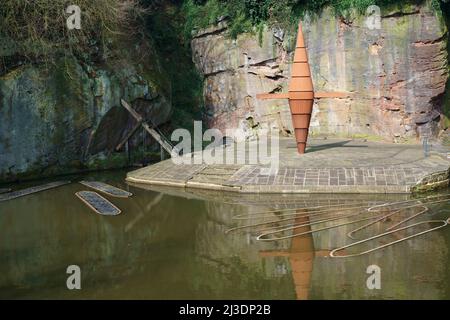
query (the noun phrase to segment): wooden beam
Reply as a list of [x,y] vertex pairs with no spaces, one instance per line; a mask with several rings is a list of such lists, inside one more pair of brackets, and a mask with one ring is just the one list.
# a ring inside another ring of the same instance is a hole
[[127,102],[122,99],[121,98],[121,103],[123,107],[127,109],[136,120],[141,123],[141,124],[144,128],[170,155],[172,152],[172,146],[166,141],[164,139],[159,133],[148,125],[144,120]]
[[117,146],[115,149],[117,151],[121,150],[125,144],[134,134],[141,126],[142,124],[143,123],[138,121],[134,126],[128,133],[121,141]]
[[83,159],[86,160],[89,153],[89,150],[93,139],[96,131],[94,128],[93,131],[92,129],[89,135],[88,142],[85,150],[83,154]]
[[324,98],[344,98],[352,96],[350,92],[316,92],[309,94],[309,92],[292,92],[288,93],[266,94],[256,94],[256,98],[261,100],[280,99],[306,99],[319,98],[317,99]]
[[135,119],[139,122],[143,122],[144,119],[125,101],[122,99],[121,98],[121,103],[124,108],[128,110]]
[[289,93],[282,93],[272,94],[268,93],[270,94],[258,94],[257,93],[256,98],[261,100],[276,99],[288,99],[289,97]]
[[150,128],[148,124],[144,122],[143,121],[142,125],[144,128],[157,142],[170,154],[172,153],[172,146],[165,141],[154,129]]

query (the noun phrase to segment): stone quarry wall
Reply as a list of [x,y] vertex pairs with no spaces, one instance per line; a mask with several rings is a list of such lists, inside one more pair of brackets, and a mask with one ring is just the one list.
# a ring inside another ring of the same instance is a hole
[[[312,135],[351,137],[381,137],[389,141],[402,142],[418,142],[424,135],[441,137],[449,133],[445,130],[442,112],[442,100],[448,75],[447,58],[447,32],[445,24],[439,14],[426,3],[420,6],[410,6],[406,9],[383,12],[381,20],[381,29],[369,29],[366,24],[366,16],[359,16],[349,22],[337,17],[330,10],[326,10],[318,17],[303,20],[304,37],[307,43],[315,91],[347,91],[352,93],[351,97],[343,99],[324,99],[316,100],[311,126]],[[265,30],[261,35],[242,34],[235,40],[228,38],[226,21],[221,21],[217,25],[198,32],[192,40],[193,59],[205,79],[204,92],[206,111],[206,121],[209,126],[223,130],[245,125],[246,119],[250,117],[263,127],[284,128],[292,131],[292,126],[287,102],[282,100],[260,101],[256,99],[256,93],[286,91],[290,72],[295,36],[286,36],[282,30]]]
[[[25,63],[9,70],[0,76],[0,182],[75,172],[83,170],[122,167],[126,164],[127,158],[126,153],[115,154],[114,149],[135,122],[120,105],[120,98],[133,102],[140,112],[147,115],[157,125],[170,119],[171,109],[170,84],[161,70],[158,58],[152,50],[151,44],[144,40],[140,42],[134,41],[132,46],[126,43],[111,54],[111,58],[105,63],[87,63],[71,55],[64,56],[48,64],[35,64]],[[11,56],[6,47],[0,52],[0,56]]]

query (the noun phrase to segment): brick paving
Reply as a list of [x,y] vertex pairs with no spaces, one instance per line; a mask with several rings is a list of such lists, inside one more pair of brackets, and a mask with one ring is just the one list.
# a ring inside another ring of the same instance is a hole
[[[272,175],[268,175],[256,166],[248,167],[244,172],[235,173],[226,184],[232,186],[240,186],[249,191],[253,188],[262,191],[270,189],[283,193],[283,190],[294,192],[308,191],[313,190],[317,192],[321,190],[333,192],[333,188],[345,187],[340,190],[354,190],[354,192],[365,191],[370,191],[370,187],[375,186],[374,190],[389,193],[388,190],[397,190],[400,192],[406,192],[406,186],[411,186],[418,182],[420,177],[426,176],[427,172],[422,168],[389,167],[385,168],[380,167],[370,168],[365,167],[361,168],[324,168],[320,169],[314,168],[280,168],[278,172]],[[391,188],[381,188],[389,186]]]
[[411,168],[395,167],[381,168],[383,167],[369,168],[365,167],[361,168],[325,168],[321,169],[313,168],[280,168],[276,174],[270,175],[261,172],[261,168],[256,166],[252,166],[243,171],[235,173],[227,183],[230,185],[287,185],[310,186],[351,186],[356,185],[377,186],[413,184],[418,180],[416,179],[425,173],[422,168]]

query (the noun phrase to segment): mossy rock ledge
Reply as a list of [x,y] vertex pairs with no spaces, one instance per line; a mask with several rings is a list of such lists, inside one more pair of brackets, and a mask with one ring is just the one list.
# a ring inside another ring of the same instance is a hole
[[[125,43],[122,47],[116,48],[111,58],[101,63],[89,63],[80,60],[69,54],[61,56],[50,63],[25,63],[8,71],[0,76],[0,183],[17,180],[38,178],[95,169],[122,167],[127,164],[126,156],[114,154],[114,148],[135,122],[120,105],[121,97],[133,103],[138,110],[157,125],[169,121],[172,110],[169,81],[159,65],[159,57],[149,49],[150,44],[128,47]],[[141,53],[145,53],[145,59],[137,58]]]

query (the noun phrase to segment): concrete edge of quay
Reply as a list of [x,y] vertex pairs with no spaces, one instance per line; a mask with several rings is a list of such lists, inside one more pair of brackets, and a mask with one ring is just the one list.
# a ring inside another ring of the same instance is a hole
[[399,194],[418,193],[447,188],[450,186],[450,168],[449,170],[436,172],[427,175],[421,178],[420,181],[412,185],[391,185],[387,186],[367,185],[331,186],[311,186],[273,185],[254,185],[250,184],[242,185],[230,185],[209,183],[186,180],[152,179],[141,179],[133,177],[128,174],[126,180],[133,183],[183,188],[191,188],[212,190],[243,193],[281,194],[292,193],[311,193],[334,194],[338,193],[357,194]]

